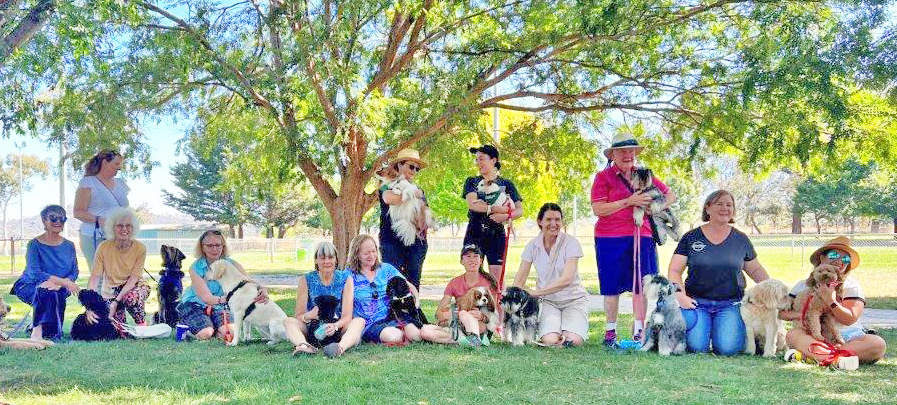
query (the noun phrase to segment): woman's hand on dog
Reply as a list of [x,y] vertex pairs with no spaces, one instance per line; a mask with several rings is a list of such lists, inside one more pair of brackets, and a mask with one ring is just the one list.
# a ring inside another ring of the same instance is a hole
[[318,314],[319,310],[317,306],[301,315],[300,320],[300,321],[309,322],[313,320],[319,319]]
[[89,325],[90,324],[95,324],[98,322],[99,318],[93,311],[87,310],[85,312],[85,318]]
[[39,285],[39,287],[47,290],[54,291],[58,290],[63,287],[62,286],[52,281],[48,280]]
[[507,221],[509,217],[509,215],[508,214],[496,213],[492,213],[489,217],[491,220],[497,223],[502,223]]
[[694,309],[697,303],[694,299],[690,297],[683,291],[680,291],[676,293],[677,300],[681,308],[686,309]]
[[649,195],[639,191],[626,198],[627,205],[631,206],[646,207],[653,201],[653,198]]
[[254,301],[257,303],[263,304],[268,302],[269,298],[268,297],[267,291],[264,287],[260,286],[258,288],[258,294],[255,299]]
[[485,316],[482,313],[482,312],[476,309],[471,309],[473,310],[467,311],[467,312],[478,321],[482,321],[485,320]]
[[118,300],[113,300],[109,305],[109,313],[108,317],[110,320],[114,320],[114,316],[117,311],[118,304]]
[[338,326],[334,323],[329,323],[325,325],[325,332],[326,336],[331,336],[339,330]]

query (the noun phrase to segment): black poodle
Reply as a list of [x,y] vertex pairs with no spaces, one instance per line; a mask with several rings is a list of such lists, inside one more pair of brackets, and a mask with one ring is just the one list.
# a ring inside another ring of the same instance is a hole
[[426,318],[422,310],[416,306],[415,300],[405,279],[397,276],[392,278],[388,282],[386,292],[390,300],[389,318],[394,319],[405,324],[409,323],[413,324],[419,328],[424,324],[428,323]]
[[165,323],[174,328],[178,322],[179,316],[177,306],[183,289],[182,284],[182,279],[185,274],[181,269],[181,262],[185,259],[185,255],[177,248],[172,246],[161,245],[161,256],[163,260],[163,268],[160,272],[161,277],[159,281],[158,290],[158,298],[160,309],[153,317],[154,324]]
[[329,323],[336,323],[339,319],[340,305],[340,301],[331,295],[322,295],[314,298],[314,303],[318,310],[318,319],[312,320],[309,324],[308,342],[318,347],[323,347],[331,343],[338,343],[342,336],[342,331],[339,330],[331,336],[327,336],[320,340],[315,335],[315,331],[322,325]]
[[71,335],[74,340],[94,341],[118,339],[122,337],[119,331],[114,327],[109,318],[109,309],[107,304],[97,292],[87,289],[82,289],[77,296],[79,300],[86,310],[92,311],[98,318],[97,324],[88,324],[85,313],[78,315],[72,325]]

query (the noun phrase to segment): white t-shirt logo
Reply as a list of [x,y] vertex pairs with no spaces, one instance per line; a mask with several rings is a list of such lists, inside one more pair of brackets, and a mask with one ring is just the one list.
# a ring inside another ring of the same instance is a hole
[[691,249],[696,252],[702,252],[707,247],[704,243],[700,241],[696,241],[691,244]]

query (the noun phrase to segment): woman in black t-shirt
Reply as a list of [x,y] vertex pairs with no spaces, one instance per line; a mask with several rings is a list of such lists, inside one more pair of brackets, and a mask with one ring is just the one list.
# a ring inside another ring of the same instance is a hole
[[[498,171],[501,167],[497,149],[491,145],[484,145],[478,148],[469,148],[470,152],[476,155],[475,163],[479,171],[479,175],[474,177],[468,177],[465,182],[461,197],[466,199],[469,209],[468,216],[469,220],[464,239],[464,245],[473,244],[479,247],[486,257],[489,263],[489,271],[493,278],[497,280],[500,285],[504,285],[501,279],[501,268],[504,258],[505,240],[506,236],[504,226],[509,220],[518,218],[523,215],[522,199],[514,184],[510,180],[500,177]],[[507,205],[493,206],[491,199],[503,192],[513,203],[513,209]],[[499,192],[495,193],[484,193],[482,188],[478,190],[481,182],[491,182],[496,185]]]
[[756,257],[756,252],[747,236],[729,224],[734,223],[735,207],[733,195],[724,190],[719,190],[710,194],[703,205],[702,218],[706,223],[688,232],[681,238],[670,263],[668,276],[670,281],[682,287],[682,274],[688,266],[688,276],[681,291],[676,294],[687,324],[687,349],[694,352],[708,352],[712,346],[714,352],[721,355],[731,356],[743,351],[745,344],[745,328],[738,305],[744,294],[745,284],[744,271],[757,283],[770,277]]

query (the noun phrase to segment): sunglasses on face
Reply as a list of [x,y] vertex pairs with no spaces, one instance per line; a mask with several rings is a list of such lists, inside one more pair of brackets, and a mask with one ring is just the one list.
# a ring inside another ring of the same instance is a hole
[[419,172],[421,169],[421,167],[415,164],[406,162],[403,162],[403,163],[408,165],[408,168],[414,172]]
[[840,259],[842,263],[846,264],[850,264],[851,260],[851,258],[849,254],[843,254],[843,255],[835,251],[829,251],[826,255],[827,258],[831,260],[835,260]]
[[67,219],[68,218],[64,215],[60,216],[54,215],[50,214],[52,215],[48,215],[47,220],[48,221],[52,223],[62,223],[62,224],[66,223]]

